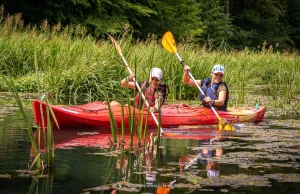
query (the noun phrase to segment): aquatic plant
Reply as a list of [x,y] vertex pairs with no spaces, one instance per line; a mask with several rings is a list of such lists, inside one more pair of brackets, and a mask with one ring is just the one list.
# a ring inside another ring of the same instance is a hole
[[17,102],[19,108],[23,119],[29,136],[33,151],[34,155],[37,159],[36,162],[37,168],[41,168],[42,167],[42,163],[40,157],[40,152],[37,146],[35,141],[34,136],[32,129],[32,127],[26,115],[24,110],[23,105],[17,92],[16,91],[14,84],[14,83],[9,75],[7,78],[1,70],[0,73],[0,74],[7,86],[10,90],[14,97],[16,102]]
[[[120,99],[121,95],[127,92],[118,87],[111,87],[118,85],[121,78],[125,77],[126,71],[119,63],[120,58],[112,55],[114,49],[108,40],[97,40],[87,35],[81,27],[67,26],[63,28],[58,24],[50,27],[46,21],[40,26],[25,26],[20,14],[4,16],[0,23],[0,70],[7,69],[15,83],[16,91],[29,92],[37,92],[34,63],[34,51],[38,56],[41,92],[49,91],[54,96],[80,98],[91,100],[106,98],[102,87],[111,88],[107,91],[110,98]],[[248,99],[248,90],[252,90],[257,85],[265,85],[270,92],[269,107],[299,106],[296,96],[300,94],[299,87],[300,80],[299,71],[300,61],[298,52],[293,53],[274,51],[270,49],[250,50],[246,47],[243,51],[219,50],[212,50],[187,43],[178,43],[178,49],[185,61],[191,68],[195,78],[202,79],[210,75],[210,68],[217,63],[223,63],[226,69],[224,80],[229,86],[231,100],[230,105],[254,105],[256,99]],[[136,65],[137,80],[147,79],[149,70],[154,66],[162,68],[164,75],[164,81],[169,87],[168,101],[199,99],[197,89],[183,84],[182,79],[183,72],[176,60],[161,47],[159,38],[151,36],[145,41],[133,40],[128,31],[120,39],[123,51],[129,63]],[[0,92],[9,90],[5,85],[3,79],[0,79]],[[105,68],[104,83],[99,72]],[[97,61],[101,61],[100,65]]]
[[[37,169],[34,173],[31,172],[30,174],[38,174],[41,170],[41,173],[46,166],[47,165],[53,168],[54,164],[54,142],[52,128],[52,121],[53,119],[58,126],[57,121],[53,112],[50,106],[50,102],[48,96],[49,95],[45,95],[46,107],[47,129],[46,133],[45,126],[45,122],[42,115],[42,125],[44,141],[45,156],[45,163],[42,159],[41,149],[42,151],[40,137],[41,139],[41,128],[37,128],[37,143],[35,137],[34,139],[33,129],[26,115],[21,101],[18,93],[13,82],[8,70],[5,70],[5,75],[3,71],[0,71],[1,76],[5,82],[7,87],[9,88],[15,99],[17,103],[24,121],[28,133],[35,158],[30,166],[28,171],[30,172],[34,165],[36,165]],[[41,99],[41,94],[38,70],[38,66],[37,57],[34,52],[34,61],[36,76],[36,80],[38,91],[38,95]],[[43,114],[42,108],[40,103],[41,113]]]

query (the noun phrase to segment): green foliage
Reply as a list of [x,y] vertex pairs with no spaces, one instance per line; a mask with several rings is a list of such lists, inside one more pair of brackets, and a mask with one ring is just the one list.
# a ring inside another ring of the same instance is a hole
[[0,79],[0,92],[4,92],[9,91],[9,89],[4,80],[1,76]]
[[202,0],[197,0],[199,1],[201,6],[200,7],[202,11],[200,15],[203,22],[203,31],[199,37],[199,42],[202,44],[207,44],[211,47],[216,47],[220,46],[223,42],[228,42],[233,35],[233,26],[231,23],[231,18],[224,13],[224,4],[223,0],[216,0],[212,1]]
[[[293,46],[293,40],[289,36],[291,26],[282,21],[286,16],[287,5],[286,1],[276,0],[266,0],[262,1],[258,0],[250,1],[242,0],[244,1],[231,1],[230,12],[233,19],[233,23],[236,27],[237,30],[235,34],[232,38],[232,40],[239,49],[246,46],[255,48],[256,46],[261,45],[266,42],[268,48],[271,44],[273,48],[287,48]],[[242,42],[244,44],[237,45]],[[249,43],[245,40],[250,40]]]
[[17,92],[27,92],[36,93],[37,91],[37,86],[36,77],[34,77],[34,75],[32,76],[26,76],[18,78],[16,78],[15,83],[15,87]]
[[9,75],[7,78],[3,73],[4,72],[0,71],[0,75],[3,81],[9,89],[9,90],[12,94],[20,110],[20,112],[23,118],[30,140],[34,156],[37,157],[37,162],[36,164],[38,169],[40,169],[42,165],[39,155],[39,151],[35,140],[31,125],[28,118],[25,113],[23,104],[15,87],[14,83]]
[[[79,25],[75,28],[68,27],[59,29],[59,25],[52,27],[45,23],[39,29],[35,27],[18,25],[14,15],[2,22],[0,30],[0,66],[4,75],[10,75],[16,84],[16,91],[29,92],[36,92],[35,68],[34,53],[37,57],[36,62],[40,79],[41,92],[50,92],[52,96],[73,97],[91,100],[102,100],[106,97],[103,88],[107,89],[108,97],[117,100],[126,96],[127,92],[120,87],[120,82],[128,73],[110,41],[98,41],[90,36],[84,35],[84,31]],[[299,56],[295,53],[282,53],[276,52],[265,44],[258,51],[247,48],[240,52],[234,51],[229,52],[224,49],[213,50],[198,46],[192,43],[177,45],[178,51],[183,58],[186,64],[192,68],[192,73],[196,79],[203,79],[210,75],[210,70],[215,63],[223,63],[226,68],[226,75],[224,80],[229,86],[235,89],[231,96],[241,96],[240,102],[244,102],[246,97],[246,87],[252,87],[257,84],[284,85],[299,85],[299,75],[293,72],[299,72]],[[136,68],[136,78],[140,81],[148,79],[149,72],[152,67],[160,67],[164,73],[164,81],[169,87],[168,101],[185,100],[194,100],[198,98],[199,92],[196,88],[185,85],[182,81],[183,69],[174,56],[163,49],[156,37],[150,37],[145,41],[134,41],[130,35],[125,33],[120,43],[123,53],[133,70]],[[285,87],[290,90],[279,90],[288,98],[294,100],[296,95],[299,91],[298,87]],[[7,86],[0,77],[0,91],[7,91]],[[129,96],[134,96],[134,91],[130,90]]]
[[[300,0],[289,1],[285,0],[255,0],[251,1],[245,0],[236,1],[230,0],[142,0],[68,0],[62,1],[58,0],[24,1],[11,0],[4,3],[5,8],[10,15],[17,13],[22,13],[25,23],[38,26],[44,25],[46,20],[49,25],[68,26],[81,26],[84,30],[80,32],[83,35],[89,34],[97,38],[101,38],[105,39],[108,32],[116,37],[121,36],[125,33],[132,32],[134,39],[141,39],[146,40],[149,36],[153,34],[160,37],[167,31],[172,31],[178,41],[187,41],[203,45],[207,45],[211,48],[216,49],[221,47],[226,49],[233,48],[243,50],[246,46],[252,48],[256,48],[266,42],[266,47],[272,46],[278,50],[300,48],[299,28],[300,18]],[[0,10],[0,21],[6,18],[3,5]],[[225,13],[225,4],[228,9],[230,13]],[[78,30],[71,32],[78,36]]]
[[178,35],[180,41],[185,40],[193,39],[195,37],[200,35],[202,31],[202,27],[203,25],[200,19],[200,12],[201,8],[199,3],[195,0],[181,0],[181,1],[177,3],[177,4],[173,6],[176,7],[175,13],[176,13],[173,17],[177,18],[175,19],[177,20],[168,22],[169,23],[175,27],[169,29],[173,32]]
[[294,0],[292,1],[287,1],[287,15],[286,19],[290,26],[290,36],[293,41],[295,44],[296,48],[300,48],[300,0]]

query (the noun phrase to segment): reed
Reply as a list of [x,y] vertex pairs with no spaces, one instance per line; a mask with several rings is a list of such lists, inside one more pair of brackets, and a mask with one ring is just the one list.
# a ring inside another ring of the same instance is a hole
[[[24,111],[23,105],[21,101],[13,81],[12,82],[11,76],[8,70],[4,71],[6,72],[0,71],[1,76],[4,81],[6,85],[10,90],[14,97],[20,110],[22,116],[30,139],[35,159],[34,160],[29,169],[29,172],[35,164],[37,168],[36,173],[38,173],[43,170],[45,166],[42,164],[44,164],[40,157],[41,155],[41,146],[40,137],[41,135],[40,128],[38,128],[37,133],[37,144],[33,134],[32,127]],[[53,136],[51,119],[54,118],[55,122],[57,123],[57,122],[54,115],[52,110],[49,105],[49,101],[48,96],[46,96],[47,112],[48,127],[47,132],[47,138],[46,135],[45,128],[43,127],[44,141],[44,145],[47,164],[48,166],[53,167],[54,165],[54,141]],[[37,85],[39,97],[41,96],[38,72],[38,67],[36,54],[34,52],[34,62],[36,75]],[[43,126],[44,126],[44,120],[43,122]],[[50,114],[52,114],[52,118],[51,116]]]
[[[107,103],[108,105],[109,112],[110,122],[110,126],[111,130],[114,143],[117,143],[117,137],[118,129],[114,115],[111,107],[111,103],[106,87],[103,87],[103,90],[105,94]],[[104,80],[102,77],[102,82],[104,82]],[[124,114],[123,112],[122,114]]]
[[17,91],[16,93],[16,90],[13,81],[12,82],[10,75],[7,79],[4,75],[2,71],[0,71],[0,74],[3,79],[13,95],[16,101],[19,108],[25,124],[28,134],[30,140],[34,155],[36,159],[35,163],[37,168],[38,169],[42,168],[42,162],[40,157],[39,156],[39,150],[36,144],[33,133],[32,128],[32,127],[26,114],[25,113],[23,106]]
[[[138,139],[138,143],[140,146],[141,142],[143,135],[143,127],[144,121],[145,109],[144,109],[145,107],[143,102],[142,111],[140,108],[138,111],[138,118],[137,125]],[[140,96],[139,103],[141,103],[141,94]]]
[[[36,164],[37,169],[36,173],[37,173],[44,168],[43,162],[40,157],[41,155],[41,146],[40,137],[41,135],[40,128],[38,128],[37,133],[37,145],[33,134],[32,127],[24,111],[23,105],[16,90],[14,83],[11,78],[7,70],[4,76],[4,71],[0,71],[1,76],[5,82],[7,87],[9,88],[15,99],[17,103],[25,123],[26,128],[31,142],[31,144],[34,154],[35,159],[31,165],[29,169],[30,171],[34,164]],[[48,166],[53,167],[54,165],[54,141],[53,136],[51,119],[54,118],[55,122],[57,123],[55,116],[51,117],[50,113],[51,114],[53,115],[53,111],[49,107],[49,100],[47,96],[46,95],[47,111],[47,118],[48,122],[47,137],[45,135],[46,133],[44,127],[43,128],[44,140],[44,144],[46,159]],[[35,60],[34,62],[36,73],[37,86],[38,90],[39,97],[41,96],[40,89],[38,71],[37,57],[34,55]]]
[[132,112],[133,109],[130,108],[131,103],[130,98],[129,90],[128,88],[126,89],[127,93],[127,97],[128,113],[128,120],[130,135],[130,144],[128,145],[133,146],[133,140],[134,126],[135,128],[134,124],[133,119],[134,121],[134,116]]
[[144,146],[146,146],[146,142],[148,127],[148,119],[150,115],[150,109],[148,109],[147,112],[147,114],[144,127],[144,133],[143,138]]
[[122,95],[121,96],[121,108],[122,114],[121,112],[122,116],[122,124],[121,129],[122,133],[121,131],[122,135],[122,140],[124,143],[125,131],[125,120],[124,107],[125,103],[124,105],[124,99]]
[[[117,159],[115,156],[110,156],[109,158],[108,165],[106,169],[105,175],[103,176],[105,176],[104,183],[105,185],[108,182],[112,174],[114,169],[115,169],[115,168],[114,164],[115,166]],[[112,152],[116,150],[116,146],[114,145],[111,150]]]
[[[0,70],[9,70],[16,87],[16,91],[27,92],[37,92],[36,81],[34,74],[34,51],[39,56],[37,60],[39,66],[41,91],[49,91],[54,96],[81,98],[92,100],[105,98],[103,87],[107,87],[107,93],[110,98],[120,99],[120,95],[126,95],[126,91],[117,86],[127,72],[120,64],[120,57],[112,54],[116,52],[108,40],[97,40],[85,33],[84,29],[79,26],[67,26],[63,27],[58,24],[54,26],[49,26],[46,21],[42,26],[24,26],[19,14],[2,17],[0,25]],[[300,61],[298,53],[276,52],[271,48],[266,48],[254,50],[245,49],[241,51],[235,51],[223,49],[219,50],[212,50],[187,43],[176,45],[187,65],[191,66],[194,77],[198,79],[204,79],[208,76],[213,65],[221,62],[226,68],[226,74],[224,80],[229,86],[231,96],[239,100],[230,103],[236,105],[254,104],[255,100],[247,100],[247,94],[257,85],[267,85],[267,89],[278,90],[280,96],[276,96],[275,102],[269,106],[282,106],[277,103],[281,97],[283,106],[291,106],[289,102],[295,103],[295,96],[300,94],[299,87],[300,80],[299,71]],[[150,69],[155,66],[161,68],[164,73],[164,81],[169,87],[168,101],[187,100],[193,100],[198,99],[199,93],[196,88],[184,85],[182,81],[183,68],[178,63],[176,59],[162,48],[160,41],[154,35],[145,41],[134,41],[130,33],[126,32],[121,38],[122,50],[129,64],[136,65],[137,80],[146,80]],[[7,91],[4,81],[0,79],[0,91]],[[99,72],[105,70],[103,81]],[[130,90],[131,95],[135,92]],[[100,65],[97,61],[101,61]]]
[[161,107],[159,103],[159,107],[158,111],[159,115],[158,118],[157,133],[158,134],[157,137],[157,145],[156,150],[157,148],[157,154],[158,152],[160,141],[160,137],[162,132],[161,129]]
[[[41,149],[41,145],[40,140],[41,130],[42,130],[44,139],[44,143],[45,155],[45,160],[46,160],[49,167],[54,167],[55,154],[54,151],[54,138],[52,126],[52,119],[58,127],[59,129],[59,126],[57,120],[51,107],[50,99],[49,98],[48,94],[44,94],[45,98],[46,106],[47,129],[47,132],[45,128],[45,123],[43,114],[44,114],[42,107],[42,102],[40,102],[40,109],[42,121],[42,129],[40,127],[38,128],[37,133],[38,134],[37,139],[39,151]],[[34,52],[34,63],[36,76],[36,80],[38,92],[38,97],[42,100],[40,82],[39,71],[39,67],[36,52]]]
[[45,146],[46,154],[45,152],[47,164],[51,167],[54,167],[54,161],[55,157],[54,150],[54,137],[52,127],[52,115],[54,115],[52,111],[52,113],[50,113],[50,103],[48,98],[46,96],[46,104],[47,108],[46,108],[47,124],[47,128]]
[[45,178],[41,181],[36,180],[38,179],[32,179],[30,186],[27,193],[29,194],[40,193],[47,194],[51,194],[52,192],[53,185],[54,175],[52,175],[48,177],[42,177]]
[[131,146],[128,151],[129,155],[128,153],[128,162],[125,173],[125,181],[129,181],[133,172],[133,168],[135,167],[133,167],[134,161],[134,153],[133,155],[134,149],[133,151]]
[[117,161],[117,169],[119,165],[118,181],[124,180],[123,179],[123,177],[122,177],[124,173],[123,169],[124,163],[124,161],[125,151],[123,146],[121,149],[122,150],[120,156],[119,160],[118,158]]

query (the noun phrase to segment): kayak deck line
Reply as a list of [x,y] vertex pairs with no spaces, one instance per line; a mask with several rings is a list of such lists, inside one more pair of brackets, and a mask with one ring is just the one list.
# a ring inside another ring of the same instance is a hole
[[70,110],[64,108],[60,108],[63,110],[67,112],[74,113],[75,114],[79,114],[79,112]]

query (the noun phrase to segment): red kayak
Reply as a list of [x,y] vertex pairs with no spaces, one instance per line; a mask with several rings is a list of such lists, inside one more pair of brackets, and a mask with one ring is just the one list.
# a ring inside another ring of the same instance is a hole
[[[53,111],[57,119],[60,128],[77,128],[100,127],[110,128],[110,122],[108,106],[106,102],[95,101],[91,103],[76,106],[62,105],[51,105]],[[211,109],[202,107],[194,107],[184,104],[165,104],[161,110],[161,122],[163,128],[177,127],[181,125],[207,125],[218,124],[218,120]],[[230,108],[225,112],[221,111],[217,111],[221,118],[225,118],[228,122],[232,123],[255,122],[263,121],[266,108],[265,106],[261,106],[256,109],[254,107]],[[147,111],[146,110],[143,116],[142,111],[133,107],[124,106],[124,113],[125,127],[128,127],[129,116],[129,108],[132,116],[135,110],[136,121],[138,121],[139,117],[144,119],[142,123],[145,123],[147,115]],[[33,101],[34,119],[36,124],[41,127],[42,123],[40,107],[40,103],[37,99]],[[120,128],[122,124],[122,109],[121,105],[116,105],[111,107],[117,124]],[[153,127],[157,125],[150,114],[148,117],[148,126]],[[46,116],[46,103],[42,103],[43,114],[46,126],[47,121]],[[52,126],[56,127],[54,121]],[[158,114],[156,114],[157,118]]]

